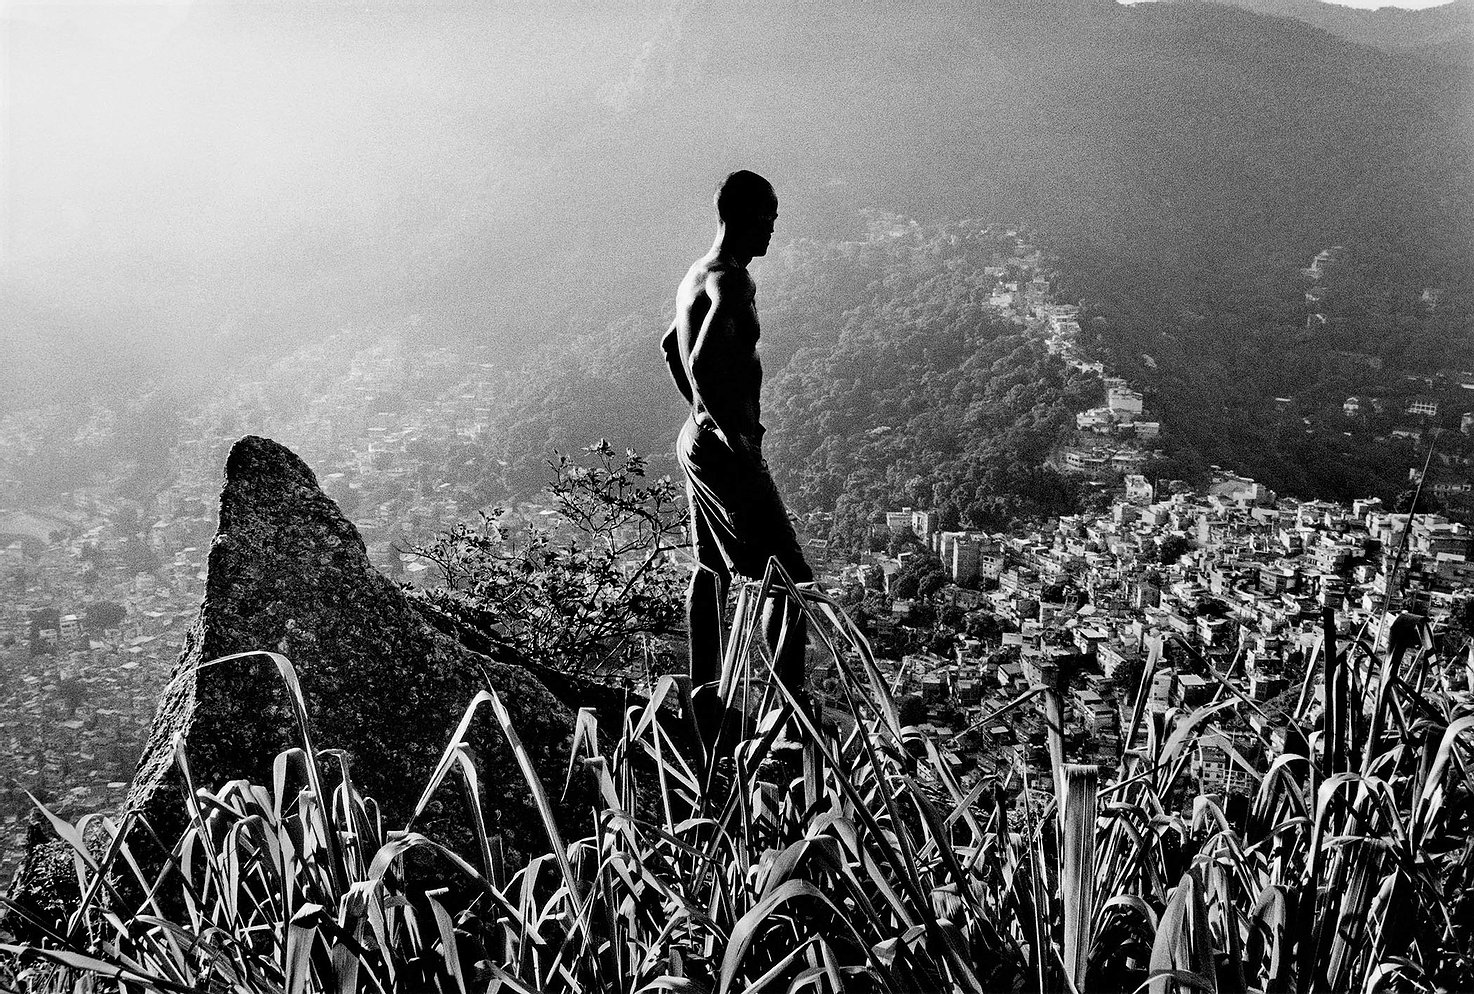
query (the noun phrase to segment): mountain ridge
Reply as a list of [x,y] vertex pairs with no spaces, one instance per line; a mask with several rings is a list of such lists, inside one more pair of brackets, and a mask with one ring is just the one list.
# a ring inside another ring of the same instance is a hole
[[1185,3],[1211,2],[1227,6],[1235,6],[1263,15],[1297,20],[1349,41],[1392,53],[1416,55],[1447,63],[1466,66],[1474,65],[1474,1],[1459,0],[1421,9],[1409,9],[1389,5],[1370,9],[1351,7],[1322,0],[1170,0]]

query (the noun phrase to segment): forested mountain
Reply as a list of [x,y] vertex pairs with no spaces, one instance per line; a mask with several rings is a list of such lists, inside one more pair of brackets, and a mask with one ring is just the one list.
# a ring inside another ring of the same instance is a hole
[[[939,509],[944,527],[1005,528],[1023,519],[1073,511],[1078,485],[1042,466],[1047,454],[1073,426],[1073,413],[1101,400],[1101,380],[1066,368],[1061,360],[1046,354],[1040,341],[987,304],[995,281],[982,272],[995,241],[979,226],[965,224],[930,230],[907,226],[859,246],[843,245],[823,253],[812,270],[816,285],[837,268],[856,268],[867,281],[853,306],[810,325],[790,359],[772,375],[764,411],[772,440],[765,448],[778,478],[799,508],[835,512],[834,536],[859,546],[876,511],[908,506]],[[822,284],[803,289],[822,298]]]
[[[1058,256],[1063,287],[1084,306],[1100,351],[1159,394],[1161,412],[1203,461],[1235,464],[1247,446],[1285,489],[1319,485],[1271,434],[1235,435],[1268,397],[1314,393],[1326,350],[1466,355],[1474,234],[1468,69],[1376,50],[1290,19],[1205,3],[1119,5],[1112,0],[939,0],[921,5],[627,0],[548,12],[547,5],[501,4],[447,11],[198,3],[150,59],[104,60],[108,89],[55,88],[62,106],[37,102],[36,65],[97,66],[71,34],[17,33],[13,173],[7,321],[27,343],[5,386],[87,393],[175,372],[181,357],[228,357],[236,371],[348,325],[396,326],[409,320],[500,347],[510,364],[542,346],[554,357],[626,315],[642,335],[666,319],[659,304],[710,237],[710,187],[725,170],[744,165],[771,175],[782,197],[779,237],[815,244],[861,239],[860,210],[873,207],[941,225],[972,217],[1024,225]],[[635,356],[607,352],[537,367],[569,369],[583,389],[551,384],[574,424],[600,412],[612,437],[637,414],[607,379]],[[1332,244],[1367,278],[1354,290],[1366,303],[1304,337],[1302,266]],[[120,100],[161,95],[158,115],[135,123],[151,144],[118,167],[103,137],[69,140],[67,129],[116,119]],[[825,300],[846,300],[844,262],[824,268]],[[1431,324],[1417,304],[1425,288],[1442,292]],[[38,231],[48,232],[48,254],[29,251]],[[53,357],[44,342],[70,342]]]
[[[1470,135],[1460,127],[1471,90],[1467,74],[1353,45],[1306,25],[1212,4],[1052,4],[1053,20],[1008,3],[917,18],[903,30],[879,8],[837,23],[796,9],[769,17],[763,44],[735,11],[681,54],[693,60],[653,102],[675,120],[693,85],[711,104],[746,107],[739,131],[723,147],[789,145],[783,160],[800,206],[779,225],[813,224],[812,178],[836,168],[846,197],[890,198],[927,220],[968,204],[984,216],[1022,218],[1059,257],[1058,292],[1083,304],[1089,347],[1150,393],[1150,402],[1175,433],[1171,471],[1191,476],[1213,462],[1256,475],[1283,492],[1338,496],[1389,491],[1406,478],[1407,444],[1305,428],[1300,413],[1378,386],[1382,376],[1335,353],[1371,353],[1391,378],[1457,363],[1474,352],[1470,331]],[[843,348],[773,365],[768,374],[794,405],[797,448],[776,453],[793,491],[832,501],[843,471],[900,457],[883,476],[894,500],[935,501],[911,489],[908,454],[955,458],[875,400],[865,430],[891,424],[890,435],[843,442],[852,427]],[[669,395],[658,370],[633,394],[616,388],[622,371],[650,360],[638,347],[623,345],[605,361],[578,352],[575,387],[532,399],[544,441],[563,412],[592,429],[601,413],[617,436],[638,416],[632,398]],[[806,335],[832,325],[869,275],[860,261],[836,251],[822,267],[808,268],[817,314],[766,297],[771,335]],[[885,321],[894,340],[950,357],[948,341],[934,322],[907,323],[901,294],[859,321],[873,332]],[[864,383],[870,397],[921,398],[902,351],[875,350]],[[1307,329],[1305,266],[1330,244],[1344,247],[1327,276],[1326,322]],[[865,134],[874,139],[839,166],[832,147],[804,136]],[[664,316],[653,307],[637,334],[654,335]],[[837,425],[836,442],[813,441],[820,425]],[[919,85],[912,71],[923,63],[940,69]],[[923,278],[899,265],[891,286]],[[1441,290],[1436,311],[1420,302],[1429,287]],[[630,144],[655,141],[655,133],[636,130]],[[928,402],[944,407],[957,399],[928,393]]]
[[[989,299],[1003,272],[1017,280],[1025,271],[1010,257],[1018,238],[975,221],[927,227],[897,217],[873,216],[866,238],[841,242],[799,242],[755,265],[763,330],[765,454],[794,510],[836,513],[835,536],[860,545],[875,512],[907,505],[940,509],[946,524],[1000,529],[1020,518],[1069,511],[1076,497],[1075,485],[1041,464],[1080,409],[1100,400],[1101,380],[1069,369]],[[685,412],[657,349],[663,325],[631,319],[580,339],[575,349],[549,348],[512,377],[503,417],[489,431],[516,487],[530,487],[541,480],[543,452],[568,451],[598,436],[651,453],[669,453]]]

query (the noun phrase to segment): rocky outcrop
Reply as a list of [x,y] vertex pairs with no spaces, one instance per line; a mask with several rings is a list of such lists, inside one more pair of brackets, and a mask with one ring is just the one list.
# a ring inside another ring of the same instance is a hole
[[[267,785],[275,755],[300,742],[287,692],[273,665],[263,657],[206,667],[211,659],[262,648],[286,655],[298,671],[317,747],[343,749],[353,757],[353,781],[379,802],[387,827],[402,827],[468,701],[489,682],[498,692],[551,797],[561,795],[574,713],[530,670],[473,650],[451,635],[432,626],[396,585],[373,568],[357,529],[322,491],[304,461],[275,441],[252,436],[237,441],[227,460],[217,534],[209,552],[205,598],[169,685],[162,695],[128,802],[170,832],[181,825],[181,784],[172,744],[180,735],[197,787],[242,776]],[[514,851],[544,852],[541,822],[506,742],[484,707],[473,729],[473,744],[481,767],[489,821]],[[460,810],[454,789],[446,791],[446,810]]]
[[57,932],[81,898],[74,866],[71,847],[57,837],[38,811],[32,811],[22,857],[6,893],[7,900],[25,914],[16,914],[7,906],[0,914],[0,940],[8,938],[31,944],[42,943],[47,931]]

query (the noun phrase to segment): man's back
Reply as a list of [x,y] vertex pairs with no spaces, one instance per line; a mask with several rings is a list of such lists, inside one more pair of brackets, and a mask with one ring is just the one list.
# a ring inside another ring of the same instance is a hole
[[755,286],[745,267],[721,255],[709,253],[691,265],[677,292],[675,334],[681,365],[689,378],[693,411],[708,417],[734,442],[739,438],[756,444],[760,437],[760,398],[762,370],[756,346],[761,333],[755,306]]

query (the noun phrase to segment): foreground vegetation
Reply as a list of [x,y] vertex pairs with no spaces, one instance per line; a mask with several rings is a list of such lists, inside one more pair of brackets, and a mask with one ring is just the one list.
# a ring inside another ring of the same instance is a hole
[[[271,784],[192,785],[188,828],[158,872],[137,854],[149,828],[132,815],[51,821],[73,850],[83,901],[35,947],[10,945],[5,987],[30,990],[271,991],[1188,991],[1431,991],[1470,983],[1472,824],[1466,741],[1474,720],[1413,625],[1398,625],[1388,653],[1329,640],[1316,667],[1325,675],[1324,711],[1316,723],[1308,692],[1297,709],[1307,743],[1256,774],[1252,803],[1234,816],[1211,794],[1176,803],[1197,736],[1246,702],[1232,695],[1161,724],[1144,715],[1149,666],[1124,739],[1140,742],[1115,771],[1065,764],[1059,734],[1052,735],[1053,783],[1034,783],[1021,763],[1005,782],[960,783],[939,745],[904,726],[862,635],[825,596],[802,591],[812,638],[832,652],[840,696],[818,721],[777,683],[753,618],[762,590],[743,591],[722,690],[729,705],[721,748],[708,754],[682,733],[691,688],[670,676],[611,733],[581,713],[567,776],[594,778],[602,802],[581,825],[558,824],[494,688],[478,693],[444,752],[408,826],[384,826],[374,803],[354,787],[346,756],[314,747],[291,662],[273,655],[297,710],[303,743],[278,757]],[[482,708],[500,722],[545,819],[547,852],[511,867],[481,818],[482,776],[462,736]],[[476,831],[474,852],[454,853],[414,829],[416,817],[455,785]],[[1041,707],[1057,731],[1063,719],[1055,690],[1035,688],[1009,706]]]

